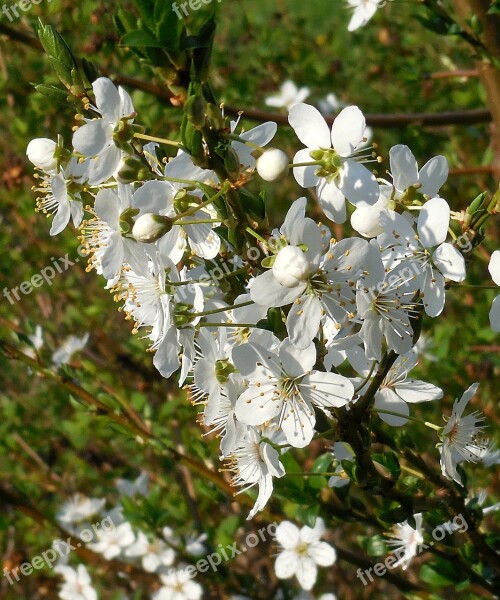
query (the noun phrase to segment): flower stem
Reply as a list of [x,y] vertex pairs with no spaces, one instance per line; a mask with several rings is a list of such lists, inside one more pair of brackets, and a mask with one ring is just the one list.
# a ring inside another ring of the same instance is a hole
[[182,149],[184,149],[181,143],[174,141],[147,135],[145,134],[135,133],[133,137],[147,141],[156,142],[166,145],[173,146]]
[[426,421],[422,421],[421,419],[393,411],[390,410],[380,409],[373,407],[371,410],[376,413],[396,416],[422,424],[436,431],[438,431],[442,428],[438,426]]
[[232,306],[224,307],[196,313],[190,313],[191,316],[207,316],[220,313],[222,312],[226,312],[234,309],[252,305],[255,303],[252,301],[249,301],[238,304]]

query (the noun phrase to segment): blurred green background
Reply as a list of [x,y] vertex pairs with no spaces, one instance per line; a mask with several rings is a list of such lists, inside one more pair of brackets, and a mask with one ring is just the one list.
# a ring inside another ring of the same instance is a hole
[[[241,0],[216,3],[218,24],[211,81],[221,101],[233,107],[268,110],[264,102],[287,78],[312,89],[308,102],[314,103],[333,91],[344,104],[357,104],[366,113],[433,112],[485,108],[485,95],[477,76],[447,76],[451,71],[475,69],[469,48],[461,40],[428,32],[417,20],[421,10],[417,3],[402,1],[387,4],[366,27],[350,35],[346,30],[349,14],[340,0]],[[38,17],[57,28],[78,56],[84,56],[106,71],[152,82],[154,74],[118,43],[111,16],[118,5],[127,9],[127,2],[44,0],[12,23],[2,14],[0,23],[13,29],[10,35],[0,34],[0,289],[12,289],[66,253],[74,260],[79,241],[70,229],[53,239],[48,235],[49,223],[35,211],[34,173],[24,154],[32,137],[54,137],[60,132],[69,141],[74,123],[71,108],[56,104],[34,91],[32,83],[58,83],[43,53],[13,38],[16,32],[32,36],[31,27]],[[37,506],[41,513],[52,518],[63,501],[76,492],[113,499],[116,477],[135,477],[143,467],[149,471],[159,492],[143,526],[153,529],[167,523],[186,533],[200,529],[184,499],[186,481],[174,464],[112,428],[58,385],[36,375],[21,363],[0,354],[0,482]],[[75,382],[107,402],[108,395],[126,400],[161,435],[176,441],[187,452],[218,469],[217,442],[203,437],[196,421],[197,407],[191,407],[174,382],[163,380],[153,367],[145,342],[135,337],[98,275],[86,272],[82,261],[12,305],[0,292],[0,336],[19,348],[30,348],[26,336],[34,334],[37,324],[43,327],[42,363],[50,365],[51,354],[68,336],[90,334],[88,345],[60,372],[66,381]],[[495,290],[451,289],[443,318],[425,322],[424,331],[434,360],[425,359],[418,375],[446,390],[445,400],[427,408],[426,417],[440,424],[442,412],[449,413],[453,400],[474,381],[482,381],[478,405],[494,423],[500,370],[499,341],[489,329],[488,313]],[[488,123],[437,127],[374,128],[373,137],[383,158],[394,143],[408,143],[421,165],[437,153],[447,156],[453,173],[441,192],[454,210],[461,211],[482,190],[495,191],[493,178],[487,167],[492,158]],[[0,500],[0,547],[5,565],[17,564],[47,548],[57,533],[46,520],[31,518]],[[201,478],[194,479],[204,526],[216,543],[232,541],[236,530],[243,525],[246,511]],[[152,134],[178,140],[181,112],[167,102],[130,88],[140,123]],[[325,590],[335,590],[339,598],[400,597],[394,588],[379,581],[367,591],[358,586],[353,569],[341,562],[331,569]],[[57,580],[46,570],[21,582],[14,591],[0,582],[0,598],[56,598]],[[268,186],[269,212],[278,225],[290,203],[304,193],[291,179],[284,186]],[[484,282],[489,255],[498,239],[498,225],[490,224],[486,243],[469,271],[468,283]],[[120,598],[112,574],[97,565],[95,573],[101,598]],[[354,525],[338,525],[335,535],[354,550],[359,546]],[[293,155],[298,146],[289,129],[281,127],[276,143]],[[192,14],[193,28],[202,19],[209,7]],[[334,229],[337,237],[350,234],[347,226]],[[427,451],[435,462],[437,454],[430,439]],[[389,166],[386,160],[377,169],[382,177]],[[479,489],[486,484],[479,478],[474,484]],[[138,599],[146,588],[138,584]]]

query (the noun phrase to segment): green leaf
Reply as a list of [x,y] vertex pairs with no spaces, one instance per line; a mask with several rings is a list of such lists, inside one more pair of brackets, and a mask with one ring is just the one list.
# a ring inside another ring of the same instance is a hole
[[154,10],[154,14],[156,25],[156,33],[158,40],[162,43],[163,47],[176,51],[180,50],[180,46],[181,34],[183,30],[183,23],[173,10],[173,2],[176,0],[156,0]]
[[127,33],[122,37],[121,42],[122,46],[135,47],[139,47],[162,48],[162,45],[150,31],[142,29],[137,29]]
[[365,541],[365,550],[369,556],[374,557],[382,556],[386,555],[388,551],[387,546],[383,537],[379,535],[376,535]]
[[316,522],[317,518],[319,514],[319,503],[311,506],[301,506],[297,509],[296,518],[307,526],[313,528]]
[[314,462],[310,470],[311,472],[318,473],[328,472],[334,458],[331,452],[329,452],[319,456]]

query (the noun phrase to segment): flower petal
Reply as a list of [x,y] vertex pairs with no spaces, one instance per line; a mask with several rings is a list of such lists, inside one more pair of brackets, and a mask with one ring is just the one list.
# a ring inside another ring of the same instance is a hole
[[450,218],[450,209],[448,203],[442,198],[433,198],[426,203],[420,211],[417,227],[421,244],[425,247],[432,247],[443,243],[447,236]]
[[332,126],[331,133],[331,140],[333,148],[343,157],[351,156],[356,149],[360,146],[363,140],[366,127],[366,123],[364,115],[357,106],[350,106],[343,109],[335,119]]
[[457,282],[463,282],[466,276],[466,270],[464,256],[454,247],[448,243],[443,243],[434,252],[432,260],[435,265],[447,279]]
[[419,179],[418,174],[418,167],[416,159],[408,146],[399,144],[391,148],[389,153],[390,161],[390,169],[393,179],[394,187],[401,192],[418,183]]
[[447,159],[443,156],[439,155],[429,160],[422,168],[419,173],[419,182],[421,185],[419,192],[428,196],[433,197],[437,195],[440,189],[447,179],[449,171]]
[[362,203],[365,205],[374,205],[380,197],[380,190],[379,185],[373,173],[360,163],[353,160],[348,160],[344,162],[338,186],[347,199],[353,204]]
[[319,111],[313,106],[303,103],[299,103],[291,107],[288,118],[290,124],[300,141],[308,148],[314,149],[321,148],[331,148],[331,143],[330,130],[325,120]]

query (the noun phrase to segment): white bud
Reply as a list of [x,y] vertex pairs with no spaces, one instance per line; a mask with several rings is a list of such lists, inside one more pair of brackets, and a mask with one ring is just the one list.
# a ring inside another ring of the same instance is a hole
[[145,243],[152,243],[159,239],[169,231],[172,229],[172,220],[167,217],[151,213],[147,213],[142,215],[136,220],[132,229],[132,236],[138,241]]
[[302,282],[308,279],[310,272],[310,265],[306,256],[302,250],[295,246],[286,246],[277,254],[273,267],[273,273],[276,279],[284,286],[290,288],[296,287]]
[[266,181],[274,182],[284,178],[288,174],[289,168],[289,160],[287,155],[281,150],[274,148],[269,148],[257,159],[256,166],[260,177]]
[[55,171],[57,167],[57,162],[54,155],[57,145],[54,141],[47,138],[37,138],[30,141],[27,148],[26,153],[29,160],[37,167],[47,172]]
[[384,209],[384,207],[375,205],[376,206],[362,207],[357,208],[353,213],[351,217],[351,225],[353,229],[365,237],[370,238],[375,237],[383,232],[383,228],[380,226],[379,219],[381,213]]

